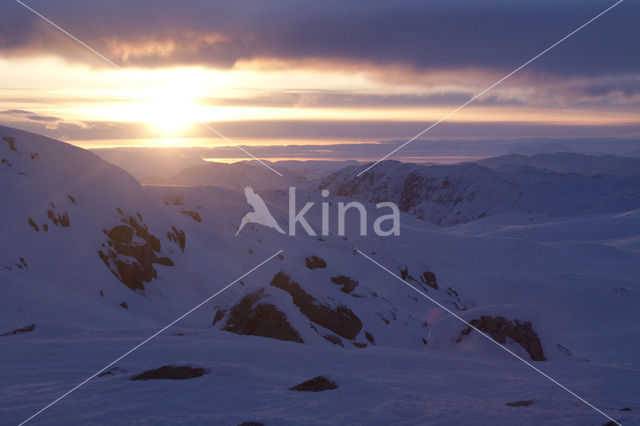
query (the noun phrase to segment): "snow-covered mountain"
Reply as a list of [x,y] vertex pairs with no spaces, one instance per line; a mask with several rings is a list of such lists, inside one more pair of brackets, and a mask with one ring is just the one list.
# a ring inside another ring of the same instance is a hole
[[[206,170],[204,183],[141,186],[130,174],[87,151],[34,134],[0,126],[0,286],[0,340],[2,344],[0,417],[16,424],[194,306],[242,276],[237,283],[37,418],[50,423],[174,422],[236,424],[249,420],[266,424],[315,424],[323,413],[338,423],[443,423],[455,416],[461,423],[538,424],[557,419],[573,423],[597,423],[601,416],[474,332],[432,301],[437,301],[508,348],[623,420],[637,421],[639,316],[640,216],[637,210],[610,213],[637,201],[621,197],[636,181],[601,179],[596,199],[615,208],[555,207],[561,212],[592,213],[588,216],[556,218],[512,210],[452,228],[439,228],[412,216],[417,210],[401,214],[401,235],[386,238],[359,234],[358,216],[348,215],[346,236],[336,235],[337,204],[363,194],[393,201],[412,172],[418,176],[413,188],[422,195],[426,167],[388,162],[362,176],[372,182],[354,180],[353,170],[346,168],[328,178],[329,197],[311,189],[297,191],[297,211],[304,203],[315,202],[306,219],[319,230],[325,201],[328,205],[330,235],[309,236],[300,228],[294,237],[251,223],[236,236],[241,217],[250,210],[243,193],[236,190],[248,179],[262,179],[254,164],[240,163],[217,174]],[[468,191],[458,178],[478,184],[477,206],[491,204],[512,183],[503,183],[504,173],[476,165],[448,166],[437,181],[437,190]],[[574,188],[574,177],[526,170],[518,182],[542,198],[545,189]],[[271,189],[256,189],[282,228],[288,228],[288,193],[275,183]],[[333,384],[318,394],[289,390],[315,376],[327,376]],[[365,201],[369,231],[379,211],[374,204]],[[189,376],[193,380],[141,380],[165,375]],[[358,253],[358,249],[389,269],[399,280]],[[270,256],[274,259],[243,276]],[[615,193],[603,199],[604,187]],[[544,202],[561,203],[559,195]]]
[[92,151],[105,160],[122,168],[130,173],[140,182],[144,183],[164,180],[174,175],[184,169],[190,167],[207,164],[208,163],[196,153],[188,150],[173,148],[132,148],[120,147],[118,148],[109,148],[93,149]]
[[592,176],[558,173],[539,169],[516,166],[493,169],[474,163],[466,163],[454,165],[426,166],[389,161],[385,161],[360,176],[356,175],[365,166],[345,168],[329,176],[319,185],[319,189],[329,189],[333,194],[363,199],[373,202],[392,201],[398,204],[400,210],[427,221],[443,226],[450,226],[480,219],[490,215],[517,212],[555,216],[571,216],[609,212],[621,212],[640,208],[640,175],[628,176]]
[[[198,301],[208,283],[204,276],[232,277],[220,269],[241,270],[285,246],[287,250],[275,264],[262,285],[238,289],[239,296],[225,295],[218,301],[231,297],[229,302],[199,326],[208,326],[213,322],[226,331],[275,337],[280,323],[288,323],[295,341],[320,344],[388,345],[421,348],[427,331],[421,318],[423,307],[413,298],[407,302],[405,288],[394,291],[400,299],[379,296],[383,289],[358,268],[352,270],[344,260],[355,256],[353,243],[335,235],[319,238],[281,236],[261,227],[250,226],[236,239],[235,234],[240,219],[247,208],[241,193],[218,187],[141,187],[129,174],[86,151],[56,141],[3,127],[3,198],[12,208],[3,210],[4,235],[1,256],[7,281],[16,286],[3,311],[7,318],[7,328],[17,328],[23,323],[59,321],[72,325],[78,318],[39,306],[57,292],[67,294],[67,304],[81,305],[80,300],[88,299],[93,307],[89,315],[120,316],[123,309],[154,321]],[[396,259],[390,252],[388,259],[398,273],[458,311],[466,306],[453,289],[437,287],[435,276],[417,255]],[[272,306],[256,330],[241,321],[261,306]],[[255,165],[237,164],[233,168],[251,174]],[[288,219],[283,210],[275,206],[275,216],[284,224]],[[325,266],[308,266],[311,258]],[[270,315],[275,315],[279,322],[269,325]],[[34,286],[43,289],[34,293]],[[82,324],[92,323],[83,318]]]
[[593,175],[628,176],[640,175],[640,158],[628,157],[622,157],[611,155],[588,155],[568,152],[564,153],[537,154],[529,156],[515,154],[479,160],[479,164],[498,170],[511,166],[532,167],[543,170],[567,174],[571,173],[589,176]]

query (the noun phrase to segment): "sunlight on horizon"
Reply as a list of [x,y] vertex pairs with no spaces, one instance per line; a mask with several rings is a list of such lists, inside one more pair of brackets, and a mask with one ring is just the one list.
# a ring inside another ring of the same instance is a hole
[[[29,58],[2,58],[3,80],[0,90],[0,121],[3,112],[21,110],[41,116],[46,130],[57,131],[60,125],[76,126],[75,131],[56,136],[79,146],[203,146],[218,146],[226,143],[213,133],[208,139],[199,123],[210,123],[215,129],[216,123],[229,122],[273,122],[276,129],[279,121],[324,122],[363,122],[362,135],[328,138],[307,134],[292,134],[279,139],[280,144],[315,138],[317,144],[384,140],[368,129],[367,122],[430,123],[438,120],[458,105],[454,101],[428,104],[369,102],[368,97],[404,96],[409,99],[418,95],[437,96],[445,90],[461,93],[477,91],[478,81],[461,82],[461,76],[432,72],[433,82],[409,81],[403,83],[340,67],[332,70],[302,68],[280,69],[263,69],[254,63],[223,70],[196,66],[153,69],[127,68],[118,70],[83,66],[48,57]],[[447,121],[454,123],[536,124],[566,126],[576,125],[583,126],[616,125],[637,122],[635,112],[612,107],[605,110],[574,107],[569,109],[562,105],[486,104],[480,102],[457,113]],[[273,144],[275,137],[258,133],[249,137],[232,134],[225,135],[236,143],[255,145]],[[346,96],[346,102],[322,103],[322,96]],[[102,133],[94,139],[88,134],[104,128],[113,129],[111,134]],[[504,91],[517,99],[520,88],[505,87]],[[349,102],[349,96],[360,96],[363,101]],[[403,133],[399,138],[412,136]]]

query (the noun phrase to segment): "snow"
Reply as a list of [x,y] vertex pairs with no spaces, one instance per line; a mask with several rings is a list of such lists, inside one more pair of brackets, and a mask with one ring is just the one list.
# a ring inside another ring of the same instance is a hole
[[[473,164],[431,167],[386,162],[371,170],[373,185],[354,182],[353,166],[336,171],[328,164],[323,181],[332,193],[325,200],[317,188],[320,166],[296,164],[290,179],[275,183],[278,176],[254,163],[239,163],[215,173],[204,172],[204,179],[141,186],[132,175],[86,151],[37,135],[0,126],[0,137],[14,137],[16,151],[0,138],[0,156],[12,165],[0,164],[0,286],[0,335],[35,323],[35,331],[0,337],[0,419],[9,424],[20,422],[282,248],[284,252],[118,363],[113,375],[97,377],[34,419],[43,424],[127,423],[210,423],[235,425],[245,421],[279,424],[369,423],[378,424],[604,424],[609,420],[474,332],[454,343],[466,326],[355,252],[361,250],[405,280],[469,321],[483,315],[530,322],[541,341],[547,360],[532,363],[623,424],[639,423],[640,368],[640,210],[636,177],[599,177],[517,168],[504,172]],[[467,182],[480,189],[475,202],[463,205],[467,220],[446,228],[420,219],[411,208],[401,214],[401,236],[384,238],[357,235],[357,215],[348,215],[347,236],[337,236],[337,202],[363,198],[368,212],[368,230],[377,216],[374,196],[396,200],[408,173],[451,180],[462,193]],[[175,266],[154,265],[158,276],[134,292],[115,276],[97,254],[109,240],[103,231],[122,224],[122,218],[138,215],[162,246],[157,255],[169,257]],[[301,228],[294,238],[254,224],[235,234],[241,218],[249,209],[241,190],[250,181],[261,181],[265,186],[254,186],[282,228],[288,229],[288,184],[299,181],[298,202],[316,202],[306,218],[319,230],[322,202],[330,202],[331,236],[307,236]],[[223,332],[231,307],[262,288],[264,297],[256,303],[275,305],[305,343]],[[337,334],[296,304],[296,297],[270,283],[280,271],[298,284],[316,307],[348,308],[363,324],[354,339],[338,336],[343,346],[328,341],[324,336]],[[210,374],[191,380],[130,381],[133,375],[168,364],[204,367]],[[289,387],[321,374],[337,382],[338,389],[315,393],[288,391]],[[330,278],[345,275],[359,284],[348,294]],[[186,233],[184,253],[167,235],[174,227]],[[47,215],[47,209],[69,217],[69,227],[56,226]],[[308,269],[304,262],[310,255],[325,259],[327,268]],[[422,272],[434,272],[438,289],[421,281]],[[529,360],[522,346],[508,340],[506,347]],[[514,202],[512,186],[526,193],[527,202]],[[509,407],[505,403],[532,399],[529,407]],[[490,214],[479,219],[471,214],[494,207]],[[221,321],[211,324],[217,311],[224,311]],[[40,227],[38,232],[27,222],[30,217]]]

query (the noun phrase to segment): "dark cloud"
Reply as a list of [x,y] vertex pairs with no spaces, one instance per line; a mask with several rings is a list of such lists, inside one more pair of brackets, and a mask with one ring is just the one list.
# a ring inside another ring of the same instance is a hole
[[[326,143],[345,143],[350,141],[373,142],[382,141],[400,144],[424,129],[430,123],[418,122],[371,121],[343,120],[333,121],[291,120],[234,121],[209,123],[217,130],[234,141],[249,141],[249,145],[258,145],[266,141],[281,140],[283,145],[295,145],[302,142],[318,141],[318,147],[324,147]],[[454,139],[470,141],[491,138],[528,138],[609,137],[613,138],[628,137],[640,137],[640,123],[592,126],[586,125],[561,125],[534,123],[507,123],[483,122],[473,123],[445,122],[430,131],[423,141],[432,141],[442,139]],[[56,122],[53,127],[50,123],[11,118],[0,114],[0,124],[42,134],[66,141],[95,141],[95,145],[103,145],[105,140],[117,147],[119,139],[125,145],[134,140],[154,142],[148,125],[138,123],[96,122]],[[193,138],[201,138],[200,141],[210,141],[210,145],[226,143],[202,126],[194,125],[191,132],[184,136],[184,144],[189,145]],[[162,137],[162,134],[155,133],[155,137]]]
[[21,120],[41,122],[54,123],[61,121],[59,118],[52,116],[36,114],[30,111],[17,109],[11,109],[9,110],[4,110],[0,111],[0,117],[13,118],[17,120]]
[[[457,106],[467,101],[473,97],[473,93],[449,92],[410,95],[404,94],[364,94],[352,92],[307,90],[309,91],[296,91],[270,92],[242,98],[205,98],[204,102],[211,105],[224,106],[280,107],[313,107],[335,108],[397,107],[440,106],[446,105],[451,106]],[[496,96],[489,95],[479,99],[474,103],[485,105],[522,105],[521,101],[514,99],[506,99]]]
[[636,79],[622,79],[624,80],[612,81],[608,81],[596,82],[582,87],[581,90],[583,94],[594,97],[600,97],[613,94],[618,94],[626,97],[630,97],[634,95],[640,94],[640,80]]
[[[308,60],[355,64],[366,68],[391,64],[401,64],[420,70],[434,69],[483,68],[511,70],[612,4],[612,0],[525,1],[521,0],[455,0],[443,2],[427,2],[423,0],[309,1],[290,0],[275,2],[252,0],[230,1],[181,0],[115,0],[108,2],[87,2],[79,0],[30,0],[30,5],[115,61],[126,65],[155,66],[182,64],[202,64],[226,68],[243,59],[274,59],[291,62]],[[531,65],[528,71],[576,75],[639,72],[640,68],[637,41],[640,37],[640,3],[628,0]],[[0,53],[27,55],[51,53],[92,64],[89,54],[14,1],[3,1],[0,5]]]

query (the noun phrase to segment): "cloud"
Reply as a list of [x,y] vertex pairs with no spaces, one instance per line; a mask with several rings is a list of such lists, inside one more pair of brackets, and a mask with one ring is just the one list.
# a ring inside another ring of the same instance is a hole
[[[314,90],[297,91],[289,90],[287,91],[260,93],[251,96],[231,98],[207,98],[202,101],[208,105],[225,106],[278,107],[307,107],[330,108],[403,107],[436,106],[457,106],[467,101],[473,97],[473,93],[468,91],[444,91],[427,94],[368,94],[344,91]],[[490,105],[521,105],[521,101],[517,99],[489,95],[477,100],[475,104]]]
[[0,110],[0,120],[4,119],[10,122],[21,122],[43,124],[45,129],[56,129],[61,121],[58,117],[33,113],[31,111],[16,109],[12,109],[8,110]]
[[[273,3],[254,0],[226,1],[184,0],[157,0],[152,3],[142,0],[118,0],[90,3],[78,0],[31,0],[30,5],[116,62],[133,66],[203,65],[224,68],[249,61],[320,64],[342,64],[368,69],[391,64],[402,65],[419,71],[470,68],[511,70],[556,41],[613,3],[607,0],[572,0],[561,3],[549,0],[527,2],[510,0],[426,2],[421,0],[313,1],[287,0]],[[640,35],[636,17],[640,15],[640,2],[625,2],[529,66],[529,71],[568,75],[600,75],[640,71],[640,59],[634,43]],[[6,1],[0,4],[0,53],[6,55],[33,55],[54,54],[71,60],[97,64],[87,58],[90,54],[69,40],[16,2]]]
[[[235,142],[257,147],[253,149],[270,149],[260,144],[273,145],[275,141],[294,150],[303,145],[321,150],[332,144],[359,145],[363,143],[391,143],[400,144],[426,127],[424,122],[365,121],[349,120],[328,121],[308,120],[247,120],[210,123],[214,128]],[[563,125],[539,123],[446,122],[434,128],[424,137],[408,146],[414,147],[425,146],[421,141],[428,143],[444,139],[469,141],[485,139],[596,137],[640,137],[640,123],[601,125]],[[106,140],[111,146],[144,145],[153,144],[159,135],[150,135],[148,125],[140,123],[96,122],[78,122],[62,121],[51,123],[7,116],[0,113],[0,124],[42,134],[69,142],[82,141],[83,146],[104,145]],[[201,126],[193,126],[191,133],[182,137],[182,144],[190,146],[205,144],[213,146],[227,143]],[[241,152],[235,147],[229,146],[236,156]]]

